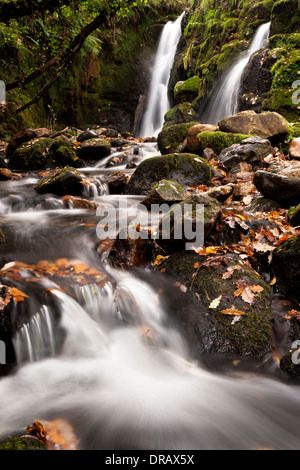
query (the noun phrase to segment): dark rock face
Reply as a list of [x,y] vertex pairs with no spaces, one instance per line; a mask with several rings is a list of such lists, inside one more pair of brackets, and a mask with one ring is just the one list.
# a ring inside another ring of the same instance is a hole
[[269,55],[269,49],[265,48],[252,56],[245,70],[242,78],[239,96],[239,107],[240,111],[249,110],[260,112],[261,110],[262,101],[266,98],[271,88],[272,83],[271,68],[275,60]]
[[[182,283],[191,293],[192,299],[192,306],[187,309],[182,309],[177,315],[182,327],[182,331],[186,334],[188,341],[195,342],[195,338],[198,345],[198,353],[233,353],[248,356],[261,356],[270,351],[272,339],[272,314],[270,306],[272,296],[270,287],[257,275],[244,266],[239,270],[235,271],[232,278],[224,280],[223,276],[229,267],[236,266],[237,260],[234,255],[218,257],[215,266],[202,266],[203,258],[195,253],[177,252],[171,254],[167,260],[160,265],[165,269],[165,274]],[[242,282],[246,285],[259,286],[261,291],[255,298],[251,305],[244,302],[240,296],[234,297],[238,282]],[[233,304],[236,309],[245,314],[235,317],[222,313],[232,308]],[[215,299],[219,300],[213,305],[212,303]],[[195,264],[200,267],[195,269]]]
[[92,160],[96,161],[106,157],[110,155],[111,151],[111,144],[107,141],[100,138],[90,139],[84,142],[82,146],[78,152],[79,157],[84,160]]
[[272,262],[272,269],[277,279],[277,283],[280,290],[284,295],[289,295],[293,298],[300,299],[299,284],[300,286],[300,266],[299,262],[300,256],[300,235],[292,237],[275,249]]
[[288,207],[295,204],[298,205],[300,198],[300,163],[294,162],[296,164],[284,170],[272,171],[266,171],[260,170],[255,173],[254,178],[254,184],[259,191],[267,198],[275,201]]
[[218,161],[223,164],[226,168],[230,170],[240,163],[244,162],[248,163],[257,167],[261,167],[263,164],[263,159],[269,155],[273,151],[271,144],[268,139],[263,139],[259,137],[251,137],[253,138],[246,139],[240,144],[235,144],[228,148],[223,150],[217,158]]
[[73,168],[67,167],[63,169],[56,172],[49,177],[43,179],[35,185],[35,189],[38,193],[43,194],[49,193],[54,194],[60,196],[68,195],[81,196],[83,191],[83,183],[84,179],[82,175]]
[[9,158],[11,157],[14,151],[24,143],[25,143],[38,137],[38,133],[33,129],[27,129],[25,130],[20,132],[13,136],[10,141],[6,150],[6,157]]
[[209,165],[204,159],[192,154],[171,154],[160,157],[155,157],[145,160],[138,166],[129,183],[126,189],[126,194],[130,194],[139,195],[143,194],[147,195],[152,189],[155,184],[162,180],[170,180],[175,182],[184,187],[195,185],[206,184],[211,180],[211,170]]

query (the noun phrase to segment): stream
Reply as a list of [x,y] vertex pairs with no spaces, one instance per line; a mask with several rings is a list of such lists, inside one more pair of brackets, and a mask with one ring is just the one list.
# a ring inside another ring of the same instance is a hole
[[[0,196],[1,226],[9,235],[9,244],[0,247],[1,264],[19,262],[31,265],[47,261],[55,264],[57,259],[77,260],[105,273],[109,280],[102,287],[93,283],[82,286],[69,284],[67,293],[58,288],[50,276],[41,276],[29,288],[27,269],[19,271],[23,277],[16,285],[30,296],[30,308],[25,312],[20,308],[17,315],[23,315],[23,323],[13,341],[18,365],[14,373],[0,379],[0,437],[21,432],[35,419],[44,420],[65,419],[71,424],[78,439],[78,448],[99,450],[166,449],[292,449],[300,446],[298,419],[300,404],[299,386],[283,383],[275,376],[251,373],[233,374],[212,371],[190,357],[188,346],[166,311],[156,290],[137,275],[109,267],[103,258],[95,256],[96,230],[97,217],[91,211],[66,208],[60,197],[36,195],[33,186],[40,176],[33,173],[24,175],[21,181],[2,183]],[[109,196],[105,183],[106,174],[113,171],[97,165],[81,171],[99,178],[98,194],[89,194],[90,201],[115,201],[116,196]],[[141,144],[140,159],[147,158],[155,151],[152,144]],[[38,293],[40,289],[51,289],[52,302],[42,304]],[[143,334],[145,324],[151,335]]]

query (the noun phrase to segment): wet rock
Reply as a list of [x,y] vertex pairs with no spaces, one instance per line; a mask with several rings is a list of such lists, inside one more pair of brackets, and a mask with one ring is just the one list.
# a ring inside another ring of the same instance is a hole
[[0,442],[0,450],[3,451],[7,450],[10,451],[41,451],[48,450],[47,446],[37,438],[30,436],[25,435],[23,436],[10,436]]
[[247,208],[247,212],[252,213],[253,213],[260,212],[258,213],[276,211],[282,206],[279,203],[273,200],[267,198],[261,197],[256,197]]
[[300,200],[300,162],[293,161],[289,167],[283,169],[279,169],[271,171],[266,171],[260,170],[255,173],[254,178],[254,183],[258,190],[262,193],[264,197],[271,199],[287,206],[298,204]]
[[[273,315],[270,307],[272,296],[270,286],[259,276],[242,264],[239,258],[234,255],[211,256],[210,261],[212,265],[204,266],[203,263],[208,261],[206,257],[200,256],[195,253],[177,252],[172,254],[161,264],[159,269],[164,269],[164,275],[168,275],[171,279],[185,287],[192,297],[192,306],[187,309],[181,309],[176,315],[189,342],[197,342],[197,354],[210,353],[232,353],[247,356],[262,356],[271,350],[272,336],[272,325]],[[235,294],[239,286],[250,287],[256,286],[258,292],[250,299]],[[232,275],[224,279],[224,275],[228,275],[228,268],[232,269]]]
[[11,172],[9,169],[5,168],[0,168],[0,181],[11,180],[19,179],[23,177],[22,176],[16,173]]
[[234,166],[230,172],[230,178],[235,182],[242,178],[247,174],[252,178],[253,167],[252,166],[250,163],[242,162],[235,166]]
[[217,155],[216,154],[213,149],[207,148],[203,150],[202,156],[205,160],[209,161],[216,158]]
[[174,98],[177,103],[188,102],[192,103],[199,95],[200,89],[202,82],[199,76],[194,76],[184,81],[180,81],[175,85],[174,92]]
[[131,238],[127,232],[127,228],[120,231],[120,232],[115,242],[114,243],[109,255],[109,262],[115,267],[123,267],[127,268],[143,266],[149,262],[153,257],[153,252],[154,248],[153,241],[144,239],[142,237],[135,239]]
[[242,182],[238,183],[234,186],[234,189],[233,193],[235,198],[242,198],[252,193],[256,190],[256,188],[252,182],[250,181],[246,182]]
[[289,133],[289,125],[285,118],[279,114],[275,112],[257,114],[253,111],[244,111],[232,116],[224,119],[219,122],[220,130],[224,132],[249,134],[258,136],[264,139],[283,137]]
[[132,143],[128,140],[127,140],[120,138],[115,138],[111,139],[111,146],[115,148],[119,148],[130,145]]
[[6,152],[6,157],[9,158],[12,156],[13,152],[23,144],[37,138],[38,136],[37,132],[33,129],[27,129],[25,130],[20,132],[13,136],[10,141],[7,147]]
[[106,168],[112,168],[118,166],[125,165],[128,163],[129,159],[130,158],[128,154],[124,153],[124,154],[114,156],[109,159],[106,165]]
[[289,296],[298,300],[300,299],[300,293],[299,289],[300,281],[300,266],[299,262],[300,256],[300,235],[290,238],[274,250],[272,262],[272,269],[277,279],[277,287],[282,294]]
[[81,147],[78,151],[78,155],[80,159],[90,161],[97,161],[102,159],[110,155],[111,151],[111,145],[108,141],[98,138],[94,138],[96,139],[91,139],[84,141]]
[[137,195],[148,194],[152,189],[155,184],[162,180],[171,180],[185,187],[196,185],[206,184],[210,181],[211,175],[211,170],[209,164],[203,159],[196,155],[195,154],[172,154],[159,157],[155,157],[145,160],[138,166],[129,183],[126,189],[126,194],[133,194]]
[[178,124],[170,126],[162,130],[159,134],[157,140],[159,150],[162,155],[179,152],[179,148],[185,143],[186,146],[186,141],[188,133],[188,129],[194,125],[200,123],[181,123],[183,124]]
[[64,196],[63,199],[64,205],[72,209],[86,209],[94,211],[97,210],[98,205],[97,204],[93,202],[79,197],[71,196]]
[[69,195],[82,196],[84,188],[84,184],[85,178],[77,171],[71,167],[67,167],[57,171],[50,176],[43,179],[36,184],[34,188],[38,193],[43,194],[49,193],[54,194],[60,196]]
[[292,140],[289,147],[289,153],[290,157],[298,160],[299,158],[300,160],[300,137],[299,137]]
[[53,165],[59,168],[62,168],[66,166],[70,166],[78,168],[84,166],[84,162],[78,158],[75,150],[72,144],[69,139],[64,139],[60,138],[54,140],[49,149],[49,161],[51,161]]
[[103,135],[109,138],[118,138],[118,134],[119,135],[117,130],[113,129],[104,129],[101,134],[102,135]]
[[158,205],[166,203],[170,203],[171,204],[182,201],[186,199],[187,195],[186,191],[177,183],[173,181],[162,180],[157,184],[155,185],[149,195],[143,200],[142,204],[147,207],[151,207],[151,205],[158,204]]
[[197,153],[200,149],[201,151],[201,143],[198,138],[198,135],[202,132],[214,132],[219,130],[218,126],[216,126],[208,124],[200,124],[192,127],[188,129],[187,138],[187,147],[190,152],[195,152]]
[[52,140],[48,138],[44,138],[34,142],[24,143],[18,148],[12,154],[8,165],[10,169],[23,170],[33,170],[31,171],[46,169],[52,166],[53,168],[53,163],[51,158],[48,153],[49,149],[52,144]]
[[235,144],[228,148],[223,150],[219,156],[218,155],[217,160],[221,163],[228,169],[232,169],[236,166],[240,164],[245,162],[252,165],[254,167],[261,167],[263,164],[263,159],[272,153],[273,148],[269,140],[258,137],[252,137],[242,141],[241,144]]
[[230,183],[229,184],[222,186],[217,186],[213,188],[208,190],[205,194],[215,199],[220,202],[224,202],[233,194],[234,188],[234,184]]
[[[221,209],[217,200],[210,197],[204,194],[189,197],[182,202],[172,208],[162,219],[159,226],[159,238],[158,243],[168,252],[172,251],[175,249],[181,249],[185,247],[187,243],[190,244],[200,241],[196,238],[201,236],[201,231],[203,236],[201,241],[204,243],[212,232],[221,216]],[[189,239],[190,233],[187,232],[188,224],[195,237]]]
[[96,131],[92,130],[87,130],[83,132],[77,137],[77,142],[81,142],[82,143],[88,140],[93,139],[97,139],[98,137],[98,135]]
[[130,177],[126,174],[121,172],[110,175],[106,181],[106,183],[108,186],[110,194],[117,194],[122,195],[128,183]]
[[295,362],[294,356],[296,352],[296,360],[297,362],[300,358],[299,355],[296,351],[296,349],[292,350],[294,351],[289,352],[282,357],[280,363],[280,369],[290,377],[295,380],[299,381],[300,379],[300,372],[299,363]]

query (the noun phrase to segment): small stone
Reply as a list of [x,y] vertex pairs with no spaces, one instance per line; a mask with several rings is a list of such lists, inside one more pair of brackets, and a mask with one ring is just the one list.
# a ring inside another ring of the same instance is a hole
[[295,159],[300,159],[300,137],[299,137],[292,140],[289,147],[289,156]]

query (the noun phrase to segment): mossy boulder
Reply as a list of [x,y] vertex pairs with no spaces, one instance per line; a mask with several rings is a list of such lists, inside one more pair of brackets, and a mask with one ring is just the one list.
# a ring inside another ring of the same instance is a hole
[[186,199],[187,195],[186,191],[177,183],[173,181],[165,180],[160,180],[153,188],[148,196],[143,200],[142,204],[147,207],[151,207],[151,205],[156,204],[165,204],[163,203],[172,204],[182,201],[182,200]]
[[223,150],[217,158],[218,161],[223,164],[226,168],[230,170],[241,163],[245,162],[252,165],[254,167],[259,167],[263,166],[265,158],[272,153],[272,146],[269,140],[258,137],[253,137],[244,140],[239,144],[235,144],[230,147]]
[[159,150],[162,155],[173,153],[180,152],[182,146],[184,148],[184,143],[187,139],[188,129],[194,125],[200,124],[196,122],[191,122],[189,123],[185,123],[173,125],[168,127],[164,129],[159,133],[157,141]]
[[281,293],[288,295],[299,300],[300,296],[299,288],[300,284],[300,266],[299,262],[300,256],[300,235],[290,238],[274,250],[272,262],[272,269],[277,279],[277,285]]
[[13,152],[8,165],[10,169],[23,170],[42,170],[47,168],[52,167],[53,163],[51,156],[49,156],[49,149],[53,141],[48,138],[43,139],[39,139],[38,141],[26,143],[23,144]]
[[84,184],[84,177],[75,169],[71,167],[64,167],[66,168],[54,172],[51,176],[44,178],[35,185],[34,189],[40,194],[44,194],[49,193],[61,196],[69,195],[80,196],[83,194]]
[[178,105],[173,108],[166,113],[165,118],[164,128],[169,127],[172,125],[184,123],[194,122],[196,119],[196,113],[193,107],[190,103],[186,102]]
[[155,184],[162,180],[170,180],[179,184],[185,188],[189,186],[207,184],[210,180],[212,175],[210,165],[203,159],[196,155],[184,153],[182,154],[171,154],[163,156],[153,157],[143,161],[137,168],[130,181],[127,186],[125,193],[128,194],[139,195],[143,194],[147,195],[152,189]]
[[178,82],[175,86],[174,91],[174,98],[177,103],[188,102],[193,102],[198,96],[201,89],[202,82],[199,76],[195,76],[190,78],[185,81]]
[[207,148],[212,149],[218,156],[222,151],[222,150],[226,149],[230,147],[234,144],[239,144],[248,138],[252,137],[251,135],[239,134],[217,131],[215,132],[201,132],[198,136],[198,140],[200,144],[200,152]]
[[163,247],[165,252],[169,252],[175,249],[187,249],[187,243],[190,247],[194,244],[197,247],[202,247],[216,225],[221,216],[221,209],[217,200],[205,195],[195,195],[187,198],[180,203],[172,207],[170,211],[163,217],[159,225],[159,238],[158,243]]
[[111,144],[107,141],[103,139],[97,138],[95,139],[91,139],[84,141],[81,147],[78,151],[78,155],[80,159],[90,161],[90,160],[97,161],[103,159],[111,154]]
[[[208,259],[195,253],[175,252],[170,255],[161,265],[159,269],[164,269],[164,274],[185,286],[192,297],[192,306],[177,313],[183,330],[187,337],[188,341],[197,342],[198,353],[229,353],[247,356],[262,356],[271,350],[272,338],[272,318],[271,303],[272,295],[270,286],[257,274],[244,265],[236,255],[214,255]],[[251,301],[245,296],[235,294],[239,288],[243,291],[243,287],[256,290],[255,296],[251,296]],[[232,275],[228,274],[228,268],[231,268]],[[207,265],[203,265],[206,261]]]

